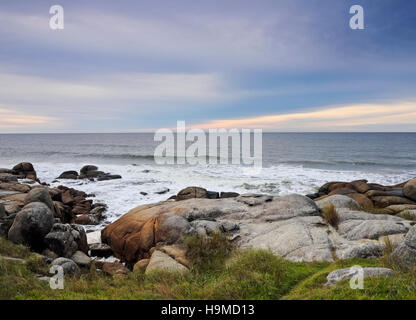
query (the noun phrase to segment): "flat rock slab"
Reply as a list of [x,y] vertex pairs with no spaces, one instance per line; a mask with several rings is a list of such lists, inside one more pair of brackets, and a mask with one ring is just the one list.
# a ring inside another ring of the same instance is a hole
[[337,195],[326,198],[332,201],[335,199],[340,218],[340,224],[338,230],[327,224],[314,201],[304,196],[295,194],[279,197],[249,194],[232,198],[218,199],[191,199],[179,201],[167,201],[140,206],[130,211],[119,219],[106,227],[101,233],[103,242],[111,246],[116,257],[132,265],[139,260],[151,258],[151,249],[160,245],[179,245],[184,236],[192,234],[208,234],[215,231],[228,232],[238,246],[245,248],[265,249],[292,261],[333,261],[335,256],[339,258],[376,257],[383,255],[383,243],[377,240],[383,236],[406,233],[411,226],[409,222],[399,217],[377,214],[373,214],[351,209],[360,207],[353,199],[342,195]]
[[[355,276],[359,275],[358,269],[352,267],[350,268],[339,269],[331,272],[327,277],[327,281],[326,286],[334,286],[339,282],[346,279],[350,279]],[[391,277],[394,275],[394,271],[392,269],[384,268],[368,268],[361,268],[363,277]]]

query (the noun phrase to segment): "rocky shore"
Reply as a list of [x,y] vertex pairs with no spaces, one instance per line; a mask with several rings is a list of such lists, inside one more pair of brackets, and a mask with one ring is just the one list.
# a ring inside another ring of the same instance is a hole
[[[362,258],[382,257],[387,243],[392,243],[395,249],[390,257],[407,269],[416,265],[416,179],[392,186],[369,183],[365,180],[326,183],[316,193],[305,196],[297,194],[282,196],[273,196],[261,194],[240,194],[232,192],[216,192],[197,187],[188,187],[165,201],[140,206],[131,210],[99,232],[86,233],[82,225],[98,224],[107,207],[91,200],[94,195],[63,186],[53,188],[41,183],[32,164],[21,163],[10,169],[0,169],[0,235],[17,244],[23,244],[42,255],[48,263],[61,265],[68,274],[78,274],[95,259],[97,267],[105,273],[112,275],[124,275],[134,270],[140,270],[147,273],[157,269],[164,269],[176,272],[187,272],[190,265],[183,239],[189,236],[209,237],[214,234],[222,233],[238,247],[270,250],[276,255],[292,261],[333,261],[337,259]],[[117,179],[122,177],[98,171],[96,166],[88,165],[77,171],[66,171],[56,179],[87,179],[92,180]],[[114,255],[120,262],[97,261],[97,258],[107,258]]]

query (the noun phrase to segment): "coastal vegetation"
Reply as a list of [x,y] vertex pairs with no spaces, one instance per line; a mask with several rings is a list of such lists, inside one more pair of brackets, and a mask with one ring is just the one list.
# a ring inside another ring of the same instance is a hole
[[[125,276],[113,277],[97,272],[93,263],[89,269],[83,270],[80,277],[66,278],[64,290],[52,290],[47,282],[38,280],[39,275],[48,275],[48,271],[39,256],[23,246],[14,244],[0,237],[0,255],[22,259],[25,262],[8,261],[0,257],[0,299],[414,299],[416,295],[416,270],[404,271],[390,264],[385,257],[374,259],[358,259],[338,260],[334,262],[292,262],[276,256],[266,250],[244,250],[238,249],[228,250],[231,246],[227,239],[217,236],[214,241],[192,238],[188,243],[193,252],[189,256],[193,265],[188,273],[183,274],[158,271],[147,274],[140,272],[133,272]],[[395,270],[394,276],[390,278],[365,278],[364,289],[351,289],[347,279],[330,288],[325,285],[327,275],[334,270],[356,265],[366,267],[389,267]],[[212,247],[206,251],[207,245]],[[205,264],[211,258],[211,263]]]

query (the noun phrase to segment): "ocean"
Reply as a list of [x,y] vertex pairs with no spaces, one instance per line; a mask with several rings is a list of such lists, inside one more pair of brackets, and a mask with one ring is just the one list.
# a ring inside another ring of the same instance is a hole
[[[317,188],[326,182],[335,180],[346,181],[358,179],[366,179],[373,183],[394,184],[416,177],[416,133],[263,133],[263,168],[257,175],[246,175],[241,165],[157,165],[153,158],[155,147],[161,142],[155,142],[153,133],[122,133],[118,134],[0,134],[0,167],[10,168],[21,161],[32,162],[41,181],[56,186],[60,184],[95,194],[94,200],[108,204],[108,211],[103,224],[110,223],[131,209],[139,205],[167,199],[183,188],[189,186],[198,186],[215,191],[233,191],[241,193],[264,193],[274,195],[283,195],[293,193],[307,194],[315,192]],[[53,181],[65,170],[79,170],[84,164],[95,164],[103,171],[121,175],[123,179],[97,182],[79,180],[62,180],[58,183]],[[162,195],[157,193],[167,187],[170,191]],[[102,225],[89,228],[100,229]]]

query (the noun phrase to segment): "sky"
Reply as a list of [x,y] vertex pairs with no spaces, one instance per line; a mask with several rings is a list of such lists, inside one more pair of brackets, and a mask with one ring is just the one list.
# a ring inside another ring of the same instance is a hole
[[[416,2],[405,0],[221,0],[156,0],[142,1],[78,0],[30,1],[0,1],[0,133],[137,132],[176,127],[177,121],[185,121],[187,126],[195,128],[261,128],[267,131],[302,132],[326,131],[359,132],[416,131]],[[52,30],[49,25],[51,5],[61,5],[64,10],[64,30]],[[364,10],[364,30],[352,30],[349,25],[351,5],[361,5]]]

